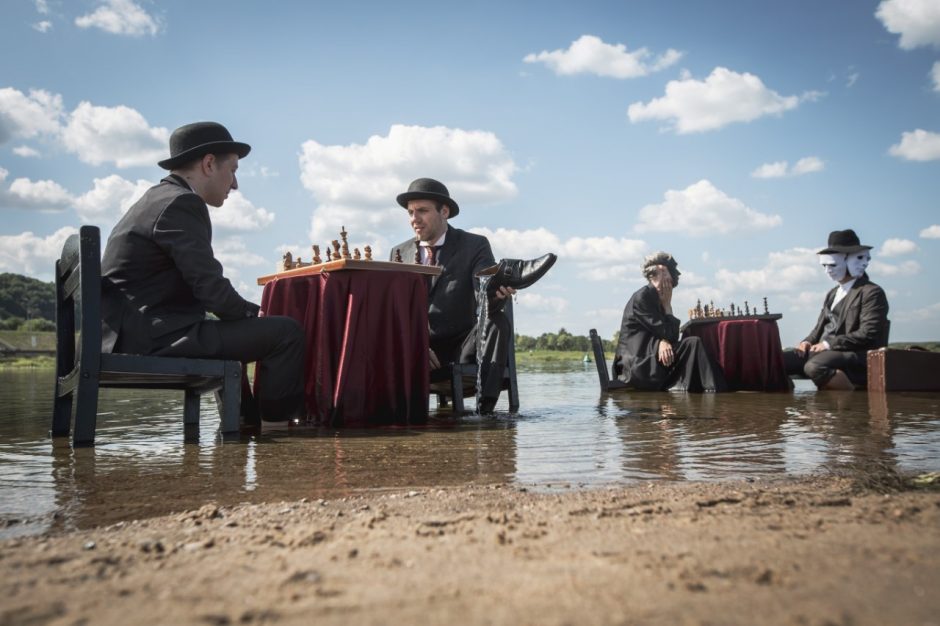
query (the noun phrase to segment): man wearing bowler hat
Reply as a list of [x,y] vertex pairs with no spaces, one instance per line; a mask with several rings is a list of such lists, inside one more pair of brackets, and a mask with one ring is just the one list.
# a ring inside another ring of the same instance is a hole
[[819,261],[830,278],[839,284],[827,293],[821,313],[813,330],[795,349],[784,351],[784,360],[788,375],[807,375],[819,389],[848,390],[867,385],[867,350],[886,347],[888,339],[888,303],[883,288],[870,281],[865,271],[869,263],[871,246],[863,245],[854,231],[849,229],[830,233],[827,247],[817,252]]
[[[478,336],[477,305],[478,274],[496,263],[487,237],[467,232],[449,225],[448,219],[458,216],[460,209],[444,184],[429,178],[421,178],[412,182],[407,191],[396,196],[398,204],[407,210],[411,227],[417,236],[392,248],[391,259],[398,250],[403,261],[442,266],[442,273],[430,280],[429,291],[430,363],[432,370],[448,363],[468,363],[476,361]],[[482,380],[481,399],[477,409],[481,413],[491,413],[498,398],[508,357],[508,347],[512,331],[510,323],[497,304],[514,293],[515,288],[503,285],[497,288],[492,295],[494,302],[484,330],[485,335],[480,367]]]
[[[223,275],[223,268],[212,252],[212,228],[208,206],[221,207],[230,191],[238,188],[236,177],[239,159],[248,155],[251,146],[235,141],[225,127],[215,122],[199,122],[179,127],[170,136],[170,157],[157,164],[171,173],[148,191],[124,215],[111,232],[102,261],[102,351],[134,354],[260,361],[258,376],[258,403],[263,419],[286,420],[304,415],[303,386],[304,356],[304,332],[296,321],[287,317],[258,317],[259,306],[242,298]],[[243,398],[243,416],[249,423],[255,421],[250,398]],[[219,319],[206,319],[209,312]]]

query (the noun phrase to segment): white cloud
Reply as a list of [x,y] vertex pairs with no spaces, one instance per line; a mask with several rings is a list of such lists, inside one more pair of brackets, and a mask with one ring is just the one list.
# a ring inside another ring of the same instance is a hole
[[50,9],[48,5],[48,0],[34,0],[34,2],[37,12],[44,15],[50,13]]
[[903,132],[901,142],[890,147],[889,154],[906,160],[919,161],[927,161],[940,159],[940,134],[921,129],[917,129],[911,132]]
[[710,181],[703,179],[683,190],[670,190],[666,192],[662,203],[646,205],[639,211],[639,221],[635,228],[637,232],[675,232],[695,236],[728,234],[734,232],[760,230],[776,227],[783,223],[780,216],[761,213],[747,206],[740,200],[729,196],[714,186]]
[[860,76],[859,72],[851,72],[848,76],[846,80],[846,87],[849,88],[853,87],[858,80]]
[[940,239],[940,225],[932,225],[920,231],[919,236],[923,238],[930,239]]
[[792,177],[814,172],[821,171],[825,168],[824,162],[816,156],[810,156],[798,160],[790,169],[788,161],[780,161],[772,163],[763,164],[752,172],[751,176],[755,178],[771,178]]
[[879,256],[888,257],[900,256],[906,254],[912,253],[918,249],[917,245],[912,241],[906,239],[890,238],[883,243],[881,248],[878,253]]
[[558,75],[569,75],[587,73],[621,79],[640,77],[666,68],[676,63],[682,56],[681,52],[671,49],[655,59],[647,48],[641,48],[630,53],[624,44],[606,44],[598,37],[591,35],[583,35],[572,43],[567,50],[558,49],[551,52],[530,53],[522,60],[527,63],[543,63]]
[[9,175],[9,171],[2,167],[0,167],[0,182],[4,181],[8,176]]
[[[717,285],[722,293],[732,295],[737,293],[739,297],[743,294],[789,293],[804,286],[809,286],[820,281],[824,276],[816,258],[815,251],[805,248],[793,248],[782,251],[769,253],[765,265],[760,268],[735,272],[720,268],[715,275]],[[821,303],[822,295],[808,291],[807,301],[815,307]],[[744,299],[737,303],[743,306]]]
[[93,188],[75,200],[75,204],[79,217],[83,222],[98,225],[105,232],[155,183],[142,179],[133,182],[116,175],[111,175],[104,178],[95,178]]
[[936,319],[940,319],[940,302],[913,310],[903,311],[898,311],[891,316],[897,322],[909,322],[926,321]]
[[940,61],[936,61],[932,67],[930,74],[931,79],[933,83],[933,91],[940,92]]
[[569,303],[567,299],[557,296],[546,296],[538,293],[525,291],[516,296],[515,306],[521,309],[542,314],[558,314],[563,313],[567,310]]
[[244,231],[253,231],[265,228],[274,221],[275,214],[262,207],[256,207],[238,190],[232,191],[221,208],[210,207],[213,226],[220,229]]
[[[28,210],[53,211],[60,211],[70,207],[75,198],[59,184],[51,180],[32,181],[26,178],[18,178],[12,181],[8,190],[0,190],[0,207],[4,207]],[[7,178],[5,173],[3,179]]]
[[716,67],[703,82],[687,76],[667,83],[664,96],[646,103],[636,102],[628,107],[628,118],[634,123],[649,120],[672,120],[676,132],[682,134],[714,130],[735,122],[748,122],[767,115],[779,115],[786,111],[794,109],[803,101],[816,99],[820,94],[816,92],[808,92],[801,96],[783,96],[765,86],[759,77],[749,73],[738,73],[723,67]]
[[161,29],[160,21],[149,14],[141,7],[131,0],[106,0],[92,13],[77,17],[74,23],[81,28],[97,28],[112,34],[132,36],[156,35]]
[[61,132],[66,148],[77,155],[81,161],[95,165],[112,162],[119,168],[138,166],[151,166],[167,156],[168,130],[161,127],[150,127],[145,118],[136,110],[125,106],[109,107],[95,106],[83,100],[69,116],[68,122]]
[[323,145],[313,140],[304,141],[299,161],[302,183],[316,198],[318,205],[312,217],[310,235],[313,242],[320,243],[336,238],[341,226],[345,225],[352,237],[367,242],[379,253],[387,242],[382,233],[402,230],[407,216],[394,199],[413,179],[429,176],[443,182],[459,205],[474,210],[478,204],[502,201],[514,197],[518,191],[512,177],[518,168],[502,143],[493,133],[449,128],[393,125],[386,136],[373,135],[364,144],[338,145]]
[[14,154],[24,158],[32,158],[41,156],[38,150],[26,145],[22,145],[14,148],[13,150]]
[[640,267],[648,246],[642,240],[608,237],[573,237],[563,241],[555,234],[544,228],[525,230],[473,228],[472,232],[485,236],[490,241],[495,258],[533,258],[552,252],[559,256],[559,263],[574,263],[579,271],[579,277],[592,281],[601,281],[631,279],[640,276]]
[[45,33],[49,32],[52,28],[52,22],[47,20],[43,20],[31,25],[35,30],[41,33]]
[[241,237],[235,236],[217,240],[213,242],[213,251],[214,255],[226,269],[226,275],[229,267],[237,267],[256,266],[268,264],[273,268],[275,265],[275,261],[267,259],[251,251]]
[[31,90],[27,96],[14,88],[0,88],[0,145],[14,138],[28,139],[39,134],[53,134],[58,132],[63,109],[61,96],[42,90]]
[[940,47],[940,4],[935,0],[883,0],[877,9],[875,14],[889,32],[900,35],[899,47],[908,50],[921,46],[929,46]]
[[891,277],[914,276],[920,272],[921,267],[918,262],[911,260],[905,261],[897,265],[885,263],[873,259],[867,271],[871,276],[893,276]]
[[18,235],[0,235],[0,271],[13,272],[43,278],[52,277],[54,269],[54,261],[60,257],[65,240],[71,235],[79,232],[73,227],[64,227],[47,237],[40,237],[31,232],[25,232]]

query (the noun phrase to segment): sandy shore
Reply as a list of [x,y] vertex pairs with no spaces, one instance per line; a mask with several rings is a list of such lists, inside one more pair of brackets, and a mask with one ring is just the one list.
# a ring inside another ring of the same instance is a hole
[[823,625],[940,624],[940,492],[864,489],[841,477],[767,483],[653,484],[590,492],[532,493],[509,486],[468,487],[372,494],[335,501],[303,501],[220,508],[210,503],[197,511],[59,535],[10,540],[0,545],[0,624],[428,624],[796,624]]

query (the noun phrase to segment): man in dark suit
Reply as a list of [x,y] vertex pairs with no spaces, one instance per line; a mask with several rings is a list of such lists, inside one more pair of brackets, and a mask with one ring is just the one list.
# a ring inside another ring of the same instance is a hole
[[[212,228],[208,206],[221,207],[230,191],[238,188],[235,174],[239,160],[250,152],[249,145],[234,141],[223,125],[204,121],[177,128],[170,138],[171,157],[158,164],[172,173],[150,189],[121,218],[108,239],[102,262],[102,348],[105,352],[260,361],[258,377],[260,415],[273,421],[303,416],[304,333],[298,322],[286,317],[258,317],[259,306],[243,299],[226,279],[211,247]],[[246,414],[251,398],[243,398],[243,418],[255,418]],[[219,319],[207,319],[207,311]]]
[[722,392],[728,389],[720,366],[709,356],[699,337],[688,337],[680,340],[680,321],[672,314],[672,289],[678,285],[680,273],[672,254],[659,252],[648,257],[643,264],[643,274],[648,283],[632,295],[625,307],[613,367],[613,374],[631,388],[649,391],[662,391],[670,389],[694,392]]
[[784,351],[784,362],[789,375],[807,375],[819,389],[848,390],[867,385],[867,351],[886,346],[888,338],[888,302],[883,289],[871,281],[865,271],[869,263],[871,246],[862,245],[855,232],[850,229],[830,233],[827,247],[817,253],[821,264],[829,275],[838,285],[827,293],[817,323],[809,335],[794,349]]
[[396,249],[404,261],[442,266],[442,273],[429,281],[430,366],[433,370],[447,363],[476,363],[478,338],[483,334],[483,344],[480,358],[482,382],[478,412],[491,413],[498,398],[508,357],[508,347],[512,331],[510,322],[500,310],[501,301],[515,293],[515,289],[503,285],[492,293],[488,318],[483,329],[478,328],[477,295],[480,272],[496,264],[488,239],[450,226],[447,220],[459,214],[459,206],[450,196],[445,184],[429,178],[421,178],[412,182],[407,191],[397,196],[397,202],[408,211],[411,226],[417,236],[394,247],[389,258],[394,258]]

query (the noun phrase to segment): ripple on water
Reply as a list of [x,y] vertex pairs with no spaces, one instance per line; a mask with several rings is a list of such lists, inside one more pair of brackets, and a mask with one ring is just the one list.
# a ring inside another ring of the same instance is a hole
[[[210,499],[221,504],[302,498],[336,498],[363,491],[511,482],[532,488],[587,487],[650,480],[721,480],[827,472],[836,467],[886,466],[903,472],[940,470],[940,396],[929,394],[818,393],[802,382],[793,393],[751,394],[599,393],[595,369],[578,364],[525,369],[518,374],[522,409],[518,415],[454,420],[444,411],[424,427],[346,430],[268,425],[261,436],[223,444],[216,438],[217,416],[213,403],[204,399],[198,442],[185,443],[182,422],[182,394],[104,389],[100,399],[96,447],[72,449],[68,442],[48,438],[52,388],[51,372],[0,371],[0,484],[0,537],[90,526],[196,508]],[[497,408],[506,411],[505,398]]]

